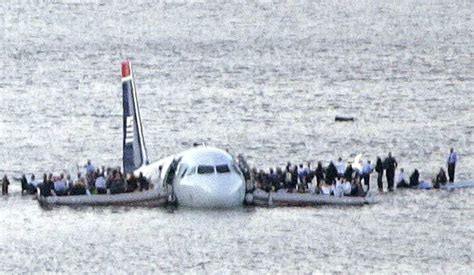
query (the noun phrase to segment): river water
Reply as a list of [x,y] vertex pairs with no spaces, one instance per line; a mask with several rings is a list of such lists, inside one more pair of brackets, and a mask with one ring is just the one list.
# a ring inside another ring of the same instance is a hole
[[[122,137],[120,62],[128,57],[134,65],[145,136],[150,158],[154,160],[185,149],[197,141],[245,154],[251,164],[265,169],[285,163],[343,158],[350,161],[358,152],[371,159],[391,151],[405,170],[420,169],[422,178],[430,179],[445,162],[449,148],[454,146],[460,155],[457,177],[461,179],[474,179],[473,111],[474,63],[473,1],[397,1],[393,3],[370,1],[220,2],[192,1],[17,1],[7,1],[0,8],[0,62],[2,73],[0,80],[0,172],[9,174],[72,171],[90,157],[98,165],[120,165]],[[21,197],[15,181],[10,197],[0,198],[0,259],[2,272],[37,271],[117,273],[130,272],[292,273],[325,272],[358,273],[470,273],[474,267],[474,207],[472,190],[415,192],[398,191],[394,194],[374,194],[379,204],[358,208],[245,208],[228,211],[175,210],[142,208],[61,208],[45,211],[31,197]],[[334,123],[334,115],[351,115],[357,118],[354,123]]]

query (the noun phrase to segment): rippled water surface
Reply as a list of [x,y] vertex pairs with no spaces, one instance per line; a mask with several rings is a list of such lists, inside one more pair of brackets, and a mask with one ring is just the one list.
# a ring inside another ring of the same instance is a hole
[[[371,160],[392,150],[402,167],[421,170],[422,177],[429,178],[444,164],[447,151],[453,145],[461,155],[457,176],[462,179],[474,179],[473,111],[474,61],[473,1],[398,1],[391,3],[376,1],[316,1],[247,3],[240,1],[225,3],[140,1],[130,6],[128,1],[75,1],[7,1],[0,6],[0,89],[0,172],[9,174],[69,170],[90,157],[98,164],[119,165],[121,157],[121,118],[120,61],[129,57],[134,65],[148,151],[152,160],[180,151],[199,141],[246,154],[253,165],[265,168],[290,161],[329,160],[340,156],[348,160],[360,151]],[[388,195],[375,195],[380,204],[359,208],[245,208],[232,211],[210,211],[120,208],[77,209],[63,208],[46,211],[39,208],[36,202],[18,194],[18,182],[14,185],[11,196],[0,199],[0,243],[1,271],[126,272],[284,272],[365,272],[470,273],[474,267],[474,216],[473,191],[437,192],[400,192]],[[354,123],[334,123],[334,115],[351,114],[357,118]]]

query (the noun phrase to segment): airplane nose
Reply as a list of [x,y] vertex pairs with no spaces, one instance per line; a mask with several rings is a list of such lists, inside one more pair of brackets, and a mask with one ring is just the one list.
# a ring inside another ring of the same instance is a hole
[[216,178],[207,184],[206,193],[207,193],[208,201],[211,204],[216,207],[224,207],[233,206],[237,205],[242,204],[244,198],[245,192],[245,186],[242,181],[234,179],[222,179]]
[[245,187],[244,180],[239,177],[234,177],[231,175],[218,175],[211,177],[203,177],[195,178],[191,181],[183,181],[176,187],[175,192],[179,204],[192,207],[217,208],[235,207],[243,204],[245,193]]

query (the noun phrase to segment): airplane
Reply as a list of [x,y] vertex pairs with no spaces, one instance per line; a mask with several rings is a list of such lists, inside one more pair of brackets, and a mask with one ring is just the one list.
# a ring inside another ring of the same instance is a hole
[[125,175],[133,174],[137,176],[141,173],[158,189],[166,190],[179,205],[202,208],[225,208],[238,206],[243,204],[246,191],[246,186],[243,174],[233,157],[224,150],[207,146],[196,146],[185,151],[164,158],[153,163],[149,163],[144,137],[134,77],[131,62],[127,60],[121,63],[123,102],[123,167]]
[[48,207],[55,205],[89,205],[93,206],[114,205],[166,205],[170,203],[175,203],[181,206],[196,208],[230,208],[246,204],[258,206],[286,206],[290,205],[301,206],[313,206],[325,204],[334,205],[363,205],[369,203],[366,197],[347,197],[343,198],[294,193],[278,192],[274,193],[256,189],[251,182],[247,185],[241,167],[248,173],[249,168],[244,159],[237,156],[238,162],[227,152],[221,149],[207,146],[195,146],[187,150],[164,158],[153,163],[149,162],[145,142],[134,77],[131,62],[127,60],[121,63],[123,102],[123,171],[126,176],[133,174],[138,178],[141,174],[145,177],[155,186],[155,190],[147,192],[137,192],[117,194],[108,196],[98,195],[70,196],[43,196],[40,189],[37,193],[37,200],[41,206]]

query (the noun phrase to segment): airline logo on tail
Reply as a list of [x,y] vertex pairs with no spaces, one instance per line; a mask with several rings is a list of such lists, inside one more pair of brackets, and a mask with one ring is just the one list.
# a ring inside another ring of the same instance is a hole
[[130,116],[126,117],[126,126],[125,139],[125,143],[128,144],[133,143],[134,137],[134,120],[133,116]]

